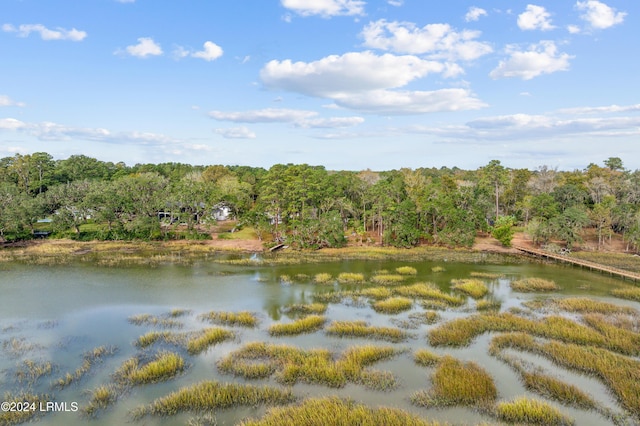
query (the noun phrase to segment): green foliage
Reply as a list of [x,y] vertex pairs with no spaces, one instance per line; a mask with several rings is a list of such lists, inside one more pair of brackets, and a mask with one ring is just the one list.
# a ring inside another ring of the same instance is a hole
[[515,223],[515,218],[511,216],[502,216],[497,219],[493,227],[492,232],[492,236],[498,240],[504,247],[510,247],[513,237],[515,233],[513,227]]

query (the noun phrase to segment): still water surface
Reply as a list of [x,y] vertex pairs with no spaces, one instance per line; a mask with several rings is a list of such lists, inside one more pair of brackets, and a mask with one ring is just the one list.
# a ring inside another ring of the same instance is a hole
[[[559,265],[480,265],[439,262],[344,261],[332,263],[269,267],[265,266],[233,266],[206,262],[190,266],[165,265],[158,267],[105,268],[82,264],[59,266],[3,264],[0,269],[0,393],[27,391],[47,394],[59,402],[86,404],[89,398],[87,391],[111,381],[110,375],[127,359],[140,353],[132,343],[141,335],[158,327],[132,325],[127,318],[140,314],[165,315],[173,309],[188,309],[189,313],[177,319],[183,324],[179,331],[201,330],[209,325],[197,319],[198,314],[219,310],[256,312],[261,322],[256,329],[233,328],[238,338],[212,347],[206,353],[186,358],[190,368],[176,379],[161,383],[133,387],[120,397],[116,404],[102,413],[92,424],[105,425],[131,423],[130,411],[181,387],[204,380],[244,382],[238,378],[220,374],[215,367],[216,361],[251,341],[266,341],[290,344],[305,348],[326,348],[337,354],[351,346],[373,342],[365,339],[343,339],[324,335],[322,331],[294,337],[272,338],[267,331],[271,323],[291,321],[282,311],[287,304],[312,303],[314,293],[355,286],[318,285],[308,281],[288,283],[282,281],[281,276],[314,275],[324,271],[336,276],[341,272],[361,272],[368,278],[381,269],[392,271],[399,266],[409,265],[418,269],[418,275],[406,279],[407,284],[423,281],[435,282],[443,291],[450,291],[450,281],[455,278],[468,278],[472,271],[499,273],[503,278],[485,281],[491,290],[486,299],[502,301],[502,311],[521,306],[523,301],[541,297],[587,296],[640,309],[640,304],[611,298],[607,295],[611,289],[629,285],[619,280],[587,271]],[[473,313],[471,298],[465,307],[439,312],[443,319],[436,325],[422,325],[410,331],[414,337],[398,345],[408,350],[390,360],[375,364],[373,368],[392,372],[401,385],[394,391],[374,391],[352,383],[341,389],[332,389],[319,385],[295,384],[293,394],[302,397],[332,395],[349,397],[372,406],[384,405],[400,408],[428,418],[457,424],[496,423],[493,419],[466,408],[426,409],[412,406],[408,397],[415,391],[429,388],[431,369],[416,367],[411,356],[416,349],[427,348],[436,353],[478,362],[494,377],[501,401],[522,395],[535,396],[526,391],[513,370],[487,353],[491,334],[480,335],[469,347],[457,349],[429,347],[425,332],[444,321]],[[619,412],[620,407],[601,382],[595,379],[561,369],[541,357],[519,353],[526,360],[563,380],[576,384],[605,406]],[[329,304],[326,315],[329,320],[364,320],[373,325],[394,326],[393,321],[407,319],[410,313],[424,311],[417,303],[412,310],[395,315],[378,314],[367,304],[348,303]],[[117,346],[118,352],[97,365],[80,381],[61,391],[51,387],[52,381],[81,366],[83,352],[102,345]],[[562,290],[545,296],[512,292],[508,284],[511,280],[527,277],[552,278]],[[25,360],[53,362],[54,372],[32,384],[17,381],[16,371]],[[241,407],[216,413],[217,424],[234,424],[248,417],[260,417],[266,409]],[[39,420],[41,425],[80,425],[89,422],[79,413],[48,413]],[[583,425],[605,425],[611,423],[597,414],[552,403]],[[193,416],[191,412],[168,418],[146,417],[137,424],[156,425],[186,424]],[[8,349],[12,341],[21,341],[30,348],[16,355]],[[251,383],[278,385],[272,378]],[[446,272],[432,273],[432,266],[445,266]]]

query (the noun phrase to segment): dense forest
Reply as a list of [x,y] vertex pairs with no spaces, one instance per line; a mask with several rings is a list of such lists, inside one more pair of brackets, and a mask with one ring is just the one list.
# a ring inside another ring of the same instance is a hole
[[535,170],[507,168],[495,159],[477,170],[423,168],[386,171],[329,171],[323,167],[304,164],[277,164],[268,169],[243,166],[198,166],[176,163],[126,165],[122,163],[103,162],[87,156],[75,155],[63,160],[55,160],[46,152],[0,158],[0,241],[16,241],[51,234],[55,237],[110,240],[196,238],[208,238],[207,228],[215,223],[214,211],[223,211],[238,221],[238,227],[252,227],[261,239],[307,248],[338,247],[346,244],[345,233],[363,242],[405,247],[426,243],[450,246],[471,246],[478,231],[489,232],[508,246],[515,226],[522,227],[538,245],[561,240],[569,247],[580,241],[586,227],[593,229],[601,245],[615,233],[620,234],[631,251],[640,248],[640,171],[625,170],[621,158],[611,157],[600,166],[591,163],[584,170],[564,171],[542,166]]

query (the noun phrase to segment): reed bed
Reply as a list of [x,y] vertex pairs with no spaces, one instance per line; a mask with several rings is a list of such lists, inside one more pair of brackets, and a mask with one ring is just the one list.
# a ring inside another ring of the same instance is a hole
[[319,315],[310,315],[289,323],[282,323],[274,324],[269,327],[269,334],[273,336],[295,335],[314,332],[321,329],[326,321],[326,317]]
[[386,299],[392,296],[392,291],[385,287],[372,287],[360,290],[357,294],[361,296],[367,297],[373,299]]
[[495,279],[503,278],[505,274],[496,273],[484,272],[472,271],[469,275],[473,278],[480,278],[496,280]]
[[444,293],[433,284],[431,283],[416,283],[416,284],[394,288],[393,291],[396,294],[407,297],[419,298],[438,301],[446,304],[449,306],[462,306],[465,302],[464,298],[458,296],[454,296]]
[[417,269],[413,267],[409,266],[402,266],[395,269],[395,270],[398,274],[405,275],[417,275]]
[[441,317],[437,312],[433,311],[427,311],[419,313],[413,313],[408,316],[411,321],[415,321],[422,324],[429,324],[427,325],[433,324],[439,321]]
[[614,289],[609,293],[615,297],[629,300],[638,301],[640,302],[640,287],[632,287],[634,288]]
[[497,396],[497,391],[493,380],[489,374],[477,364],[472,362],[462,362],[448,355],[441,358],[432,377],[433,387],[428,391],[419,391],[413,394],[411,399],[414,404],[427,407],[433,407],[457,405],[476,406],[489,406],[494,402]]
[[194,355],[203,352],[211,346],[236,337],[234,333],[228,330],[217,327],[213,327],[204,330],[203,332],[187,341],[187,349],[190,354]]
[[13,337],[10,339],[2,341],[2,347],[3,351],[7,353],[11,357],[17,358],[22,356],[31,351],[42,348],[42,346],[37,344],[28,342],[24,337]]
[[91,396],[88,403],[82,407],[81,412],[88,417],[96,417],[98,412],[107,408],[117,400],[117,392],[114,386],[106,385],[102,385],[90,392]]
[[364,321],[334,321],[325,330],[328,335],[333,335],[341,337],[361,337],[385,340],[393,342],[399,342],[408,338],[410,336],[406,332],[396,328],[388,327],[370,326]]
[[367,366],[396,354],[399,350],[386,346],[381,347],[369,345],[348,348],[335,362],[330,351],[322,349],[303,350],[292,346],[261,343],[251,343],[220,360],[217,365],[221,372],[240,376],[246,379],[265,378],[275,374],[278,381],[283,384],[292,385],[300,381],[317,384],[321,384],[335,388],[342,387],[349,381],[362,384],[373,389],[383,390],[395,386],[395,379],[390,373],[365,370]]
[[134,345],[139,348],[146,348],[156,343],[161,341],[171,343],[177,343],[180,339],[176,334],[166,331],[158,332],[160,331],[152,331],[138,337],[138,338],[134,343]]
[[114,377],[117,383],[123,385],[136,385],[154,383],[170,379],[182,372],[186,368],[184,360],[180,355],[170,352],[161,352],[156,355],[155,359],[141,366],[138,358],[131,358],[124,362],[118,370],[114,373]]
[[338,275],[337,280],[340,284],[361,284],[365,282],[365,278],[363,274],[359,273],[343,272]]
[[374,275],[371,279],[371,281],[377,284],[388,285],[395,285],[399,284],[403,282],[406,276],[399,274],[380,274],[378,275]]
[[524,332],[532,335],[559,340],[565,342],[604,348],[627,355],[636,355],[640,353],[640,346],[633,343],[637,340],[628,340],[628,334],[610,332],[608,337],[593,329],[566,318],[558,316],[551,316],[538,320],[531,320],[508,313],[488,313],[453,320],[443,324],[429,332],[428,337],[430,343],[435,346],[447,345],[452,346],[466,346],[477,336],[486,332]]
[[521,371],[521,376],[524,384],[527,389],[549,399],[555,400],[569,406],[573,406],[584,409],[598,409],[597,405],[592,398],[577,387],[547,375],[536,372],[531,372]]
[[375,302],[372,306],[375,311],[379,313],[394,314],[411,309],[413,304],[412,300],[404,297],[395,297]]
[[325,426],[358,425],[413,426],[438,426],[439,422],[432,422],[398,409],[382,407],[373,408],[347,400],[342,400],[336,397],[306,399],[299,405],[295,406],[269,409],[266,415],[257,420],[248,420],[240,424],[244,426]]
[[[14,411],[4,410],[0,411],[0,425],[9,426],[21,424],[34,419],[39,413],[37,409],[35,410]],[[8,392],[8,393],[3,394],[2,403],[6,402],[10,404],[17,403],[22,403],[35,404],[36,407],[39,407],[41,403],[52,400],[51,396],[45,395],[41,395],[25,392],[18,394],[13,394]]]
[[497,417],[501,420],[509,423],[542,425],[557,426],[567,426],[576,424],[572,419],[564,415],[556,408],[544,402],[538,400],[521,397],[509,402],[502,402],[497,405],[495,411]]
[[258,320],[254,313],[246,311],[237,312],[217,311],[212,311],[198,316],[198,319],[209,322],[214,324],[232,326],[240,326],[249,328],[257,326]]
[[171,310],[168,314],[169,317],[175,318],[184,316],[188,315],[192,313],[192,311],[188,309],[176,308]]
[[413,358],[415,363],[421,366],[428,367],[432,367],[436,365],[441,361],[441,357],[426,349],[418,349],[414,354]]
[[621,306],[610,303],[582,297],[570,297],[572,298],[555,299],[550,302],[552,307],[570,312],[587,313],[616,314],[625,314],[636,315],[640,314],[638,311],[630,307]]
[[475,299],[479,299],[483,297],[488,293],[488,289],[486,285],[480,280],[476,279],[463,279],[459,280],[452,280],[452,289],[463,293]]
[[274,405],[291,403],[296,400],[290,389],[284,389],[266,386],[259,386],[231,383],[221,383],[213,381],[205,381],[194,385],[180,389],[163,397],[157,399],[147,406],[141,407],[134,411],[133,416],[136,421],[147,415],[170,416],[186,411],[201,413],[213,411],[219,409],[226,409],[241,406]]
[[101,362],[104,357],[112,355],[117,352],[117,348],[113,346],[99,346],[83,354],[83,362],[81,366],[76,369],[73,373],[68,373],[53,382],[52,386],[61,389],[63,389],[71,384],[80,380],[87,374],[96,362]]
[[513,281],[510,283],[510,287],[515,291],[522,292],[551,292],[560,289],[554,281],[538,278],[526,278],[521,280]]
[[446,303],[441,301],[435,300],[422,300],[420,303],[423,308],[430,310],[448,310],[451,306]]
[[436,267],[432,267],[431,270],[432,272],[437,273],[445,272],[447,270],[444,267],[440,266],[434,266]]
[[322,314],[326,312],[327,308],[327,304],[319,303],[312,303],[310,304],[299,304],[289,305],[284,308],[284,312],[291,314]]
[[313,281],[317,284],[333,284],[334,280],[331,274],[327,273],[319,273],[314,276]]
[[487,300],[479,300],[477,301],[476,302],[476,309],[479,311],[499,311],[501,307],[501,302],[499,301]]
[[175,319],[156,316],[149,314],[138,314],[132,316],[128,318],[128,322],[135,325],[142,326],[156,326],[164,328],[179,328],[183,327],[183,324]]
[[26,383],[30,386],[33,385],[41,378],[52,374],[56,368],[52,362],[48,361],[38,362],[31,360],[24,360],[19,368],[16,369],[15,376],[16,380],[21,383]]

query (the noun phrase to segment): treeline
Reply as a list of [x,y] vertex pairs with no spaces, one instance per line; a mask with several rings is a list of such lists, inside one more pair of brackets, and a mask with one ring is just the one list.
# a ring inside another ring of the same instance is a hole
[[176,163],[126,165],[100,161],[82,154],[55,161],[49,153],[38,153],[0,158],[0,240],[32,239],[43,218],[50,219],[50,228],[56,235],[82,239],[158,239],[206,237],[206,226],[215,222],[214,212],[223,212],[238,220],[239,226],[253,226],[261,239],[289,244],[295,247],[338,247],[346,243],[345,232],[363,241],[408,248],[425,242],[450,246],[471,246],[478,231],[491,232],[507,245],[514,225],[523,226],[536,243],[544,244],[552,240],[562,240],[569,246],[580,241],[585,228],[595,228],[600,246],[615,233],[621,234],[631,250],[640,248],[640,171],[626,171],[620,158],[611,157],[600,166],[591,163],[584,170],[562,171],[543,166],[535,170],[506,168],[497,159],[476,170],[422,168],[374,172],[328,171],[324,167],[301,164],[274,165],[269,170],[244,166],[198,166]]

